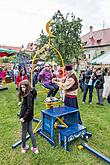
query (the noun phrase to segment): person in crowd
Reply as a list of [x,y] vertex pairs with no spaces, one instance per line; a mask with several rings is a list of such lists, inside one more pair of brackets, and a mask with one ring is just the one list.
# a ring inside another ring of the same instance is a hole
[[79,79],[80,88],[83,93],[84,90],[84,79],[85,71],[83,69],[80,74]]
[[107,99],[110,94],[110,69],[108,67],[106,74],[104,74],[104,85],[103,94],[102,95],[104,99]]
[[38,81],[39,70],[40,70],[38,66],[36,67],[35,68],[33,72],[33,78],[32,76],[33,82],[33,87],[35,88]]
[[16,85],[16,79],[19,73],[18,67],[16,65],[13,70],[14,74],[14,81]]
[[14,80],[14,71],[12,66],[10,70],[9,69],[9,74],[12,79],[13,82]]
[[6,71],[2,68],[0,68],[0,81],[1,83],[3,79],[4,79],[6,75]]
[[26,73],[28,77],[28,80],[30,80],[30,75],[31,69],[30,64],[25,64]]
[[32,121],[34,113],[34,99],[36,96],[35,92],[34,94],[31,88],[30,83],[28,80],[24,80],[20,82],[19,89],[19,97],[20,97],[22,101],[21,106],[20,116],[19,117],[21,122],[22,128],[22,144],[21,151],[22,153],[26,153],[26,152],[29,148],[28,144],[27,146],[26,143],[26,133],[28,132],[31,138],[32,144],[32,145],[31,149],[33,153],[38,154],[38,152],[39,152],[37,147],[36,142],[35,136],[32,130]]
[[[50,70],[50,65],[47,63],[46,62],[45,67],[39,74],[39,79],[41,83],[42,83],[45,88],[49,89],[49,91],[47,95],[47,97],[45,101],[48,102],[54,101],[58,101],[58,100],[55,96],[57,93],[59,89],[58,85],[57,84],[52,82],[52,78],[55,77],[55,74],[51,72],[53,71]],[[51,98],[52,95],[52,100]]]
[[[60,79],[66,76],[66,73],[65,73],[63,68],[61,67],[58,69],[58,73],[57,77]],[[65,94],[64,95],[64,90],[62,89],[60,89],[60,100],[64,102]]]
[[98,68],[96,72],[96,79],[94,83],[94,86],[96,89],[98,100],[97,104],[99,105],[103,105],[103,97],[102,96],[103,90],[104,78],[103,73],[101,69],[102,68]]
[[56,75],[55,71],[52,65],[49,63],[49,68],[50,72],[51,72],[55,75]]
[[108,75],[108,68],[104,68],[103,70],[103,74],[104,76]]
[[[62,78],[66,76],[65,70],[61,67],[58,69],[58,75],[57,76],[58,78]],[[64,71],[63,72],[63,70],[64,70]]]
[[[64,102],[65,106],[67,106],[72,107],[77,109],[79,108],[78,105],[77,93],[78,91],[78,80],[76,76],[74,70],[73,72],[73,68],[71,64],[69,64],[65,66],[65,70],[66,76],[61,79],[57,78],[54,78],[53,81],[55,83],[57,83],[60,88],[64,90],[65,94],[65,97]],[[78,119],[80,124],[82,124],[81,117],[80,118],[80,113],[78,113]]]
[[28,81],[28,76],[27,76],[25,68],[22,68],[20,72],[16,78],[16,88],[17,90],[21,81],[27,79]]
[[20,72],[22,68],[22,63],[21,65],[19,62],[18,67],[19,72]]
[[58,73],[58,69],[57,65],[54,65],[53,68],[55,74],[57,75]]
[[96,68],[91,68],[93,69],[88,68],[84,75],[84,87],[83,98],[82,103],[85,103],[88,90],[89,90],[89,103],[92,104],[92,99],[93,89],[93,85],[96,79]]

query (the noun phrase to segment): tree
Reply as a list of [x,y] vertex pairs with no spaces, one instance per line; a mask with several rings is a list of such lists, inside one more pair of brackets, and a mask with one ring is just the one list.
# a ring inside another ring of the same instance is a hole
[[[61,53],[65,63],[69,63],[73,61],[74,57],[78,62],[78,56],[80,55],[81,51],[81,41],[80,36],[82,24],[81,23],[82,20],[79,18],[76,19],[72,12],[70,15],[70,13],[66,14],[66,15],[65,19],[63,15],[58,9],[57,13],[54,14],[51,21],[52,25],[52,27],[51,32],[56,36],[54,40],[53,38],[51,43],[59,50],[60,54]],[[40,38],[38,40],[40,45],[43,45],[48,42],[48,36],[46,35],[44,35],[43,30],[41,34],[40,33]],[[55,57],[53,58],[57,61],[59,60],[57,56],[55,56],[56,53],[52,51],[52,55],[51,53],[52,58]]]
[[44,46],[48,41],[49,38],[48,35],[45,35],[42,29],[40,36],[36,41],[36,42],[39,47],[40,48]]

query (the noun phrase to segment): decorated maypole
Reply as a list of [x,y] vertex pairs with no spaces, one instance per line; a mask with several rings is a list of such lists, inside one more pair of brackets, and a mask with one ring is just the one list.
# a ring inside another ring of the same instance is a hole
[[61,61],[63,70],[63,76],[64,74],[64,61],[61,54],[60,53],[57,48],[56,48],[52,45],[51,44],[51,38],[55,38],[55,36],[51,33],[50,29],[51,25],[51,21],[48,21],[46,25],[46,32],[47,32],[49,36],[49,40],[47,44],[46,44],[42,47],[41,48],[41,49],[37,51],[32,61],[31,76],[31,87],[33,87],[32,75],[33,73],[34,67],[34,63],[36,59],[36,57],[40,54],[41,54],[46,51],[50,49],[50,48],[54,49]]

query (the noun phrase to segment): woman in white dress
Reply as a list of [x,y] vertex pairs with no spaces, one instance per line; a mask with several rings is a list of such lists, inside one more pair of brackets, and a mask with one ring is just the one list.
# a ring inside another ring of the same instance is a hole
[[108,74],[104,76],[104,84],[103,95],[102,93],[103,98],[106,98],[107,99],[110,93],[110,68],[107,73]]

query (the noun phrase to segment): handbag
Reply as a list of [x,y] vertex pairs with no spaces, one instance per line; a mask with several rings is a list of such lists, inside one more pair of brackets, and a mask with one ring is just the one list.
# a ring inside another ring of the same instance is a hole
[[95,87],[100,83],[102,82],[98,79],[94,82],[93,86]]

